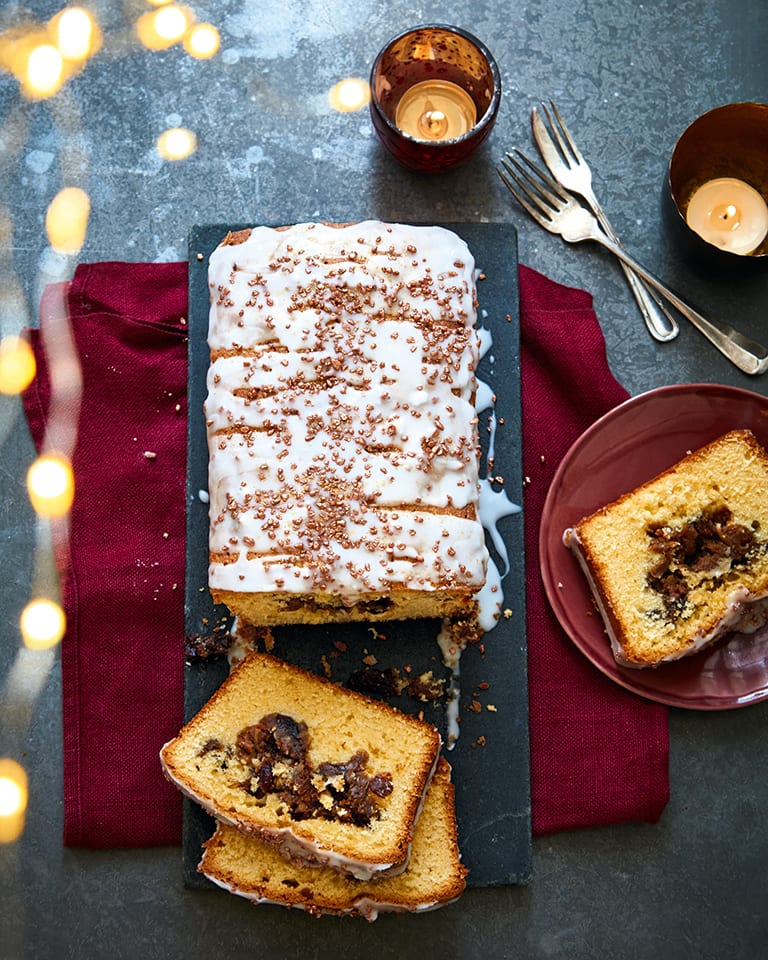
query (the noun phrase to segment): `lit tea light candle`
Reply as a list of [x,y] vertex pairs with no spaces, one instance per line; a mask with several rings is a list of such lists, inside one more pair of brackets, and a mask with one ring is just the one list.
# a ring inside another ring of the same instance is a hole
[[439,141],[457,139],[471,130],[476,123],[477,113],[474,102],[468,93],[455,83],[439,80],[428,80],[417,83],[408,89],[398,103],[395,116],[395,124],[404,133],[418,140]]
[[686,219],[689,226],[707,242],[729,252],[742,255],[749,255],[758,248],[768,233],[768,205],[759,192],[745,182],[735,178],[717,178],[705,183],[693,194],[686,211]]

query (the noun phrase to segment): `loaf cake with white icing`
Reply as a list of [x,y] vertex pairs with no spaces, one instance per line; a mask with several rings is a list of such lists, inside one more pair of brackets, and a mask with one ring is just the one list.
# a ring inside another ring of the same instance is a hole
[[453,788],[449,763],[442,757],[426,794],[423,809],[416,826],[408,868],[399,875],[363,881],[353,879],[333,869],[302,867],[282,858],[275,849],[229,826],[219,823],[213,836],[204,844],[205,850],[199,871],[223,889],[257,903],[267,903],[302,909],[317,917],[323,914],[361,916],[372,922],[382,912],[421,912],[438,908],[457,899],[465,889],[467,872],[461,861],[457,839]]
[[447,229],[370,221],[343,225],[312,223],[279,228],[256,227],[227,235],[209,258],[210,299],[208,396],[205,405],[209,451],[210,547],[209,584],[213,598],[250,623],[259,625],[432,617],[472,617],[484,581],[488,556],[479,516],[477,415],[473,404],[479,351],[473,257],[463,240]]
[[651,667],[698,652],[730,632],[751,632],[768,622],[768,454],[750,430],[734,430],[693,452],[656,477],[590,515],[565,532],[565,543],[574,551],[588,579],[608,631],[615,659],[624,666]]
[[161,751],[161,764],[167,778],[214,817],[269,844],[284,858],[301,865],[325,865],[360,879],[399,873],[406,868],[423,798],[437,764],[442,740],[435,726],[339,686],[267,654],[251,653],[236,667],[205,706]]

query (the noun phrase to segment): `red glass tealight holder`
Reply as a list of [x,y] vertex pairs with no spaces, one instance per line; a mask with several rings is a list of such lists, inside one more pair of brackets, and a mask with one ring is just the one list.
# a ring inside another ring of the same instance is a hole
[[413,169],[435,172],[447,169],[465,161],[487,138],[494,124],[501,98],[501,81],[497,65],[492,55],[480,40],[460,28],[442,24],[428,24],[407,30],[390,40],[377,56],[372,67],[370,111],[374,127],[382,143],[401,163]]

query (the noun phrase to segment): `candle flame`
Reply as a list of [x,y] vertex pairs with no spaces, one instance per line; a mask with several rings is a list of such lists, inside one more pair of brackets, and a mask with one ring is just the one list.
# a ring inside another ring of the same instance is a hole
[[13,335],[4,337],[0,343],[0,392],[10,395],[18,394],[28,387],[34,378],[36,371],[36,363],[33,351],[28,341],[22,337]]
[[0,758],[0,843],[11,843],[17,840],[23,832],[28,796],[28,784],[26,772],[18,762],[9,758]]

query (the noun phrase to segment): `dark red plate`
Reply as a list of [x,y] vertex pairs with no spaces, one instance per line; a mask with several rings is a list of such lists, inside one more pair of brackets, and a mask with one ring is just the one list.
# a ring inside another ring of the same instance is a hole
[[582,517],[666,469],[694,449],[732,429],[749,428],[768,448],[768,397],[726,385],[688,384],[660,388],[628,400],[597,421],[574,443],[557,470],[545,502],[540,531],[540,560],[544,587],[557,618],[574,643],[597,668],[624,687],[640,695],[671,706],[702,710],[719,710],[743,706],[768,698],[768,628],[751,635],[733,634],[697,655],[653,669],[627,669],[616,664],[585,578],[571,552],[562,544],[563,531]]

